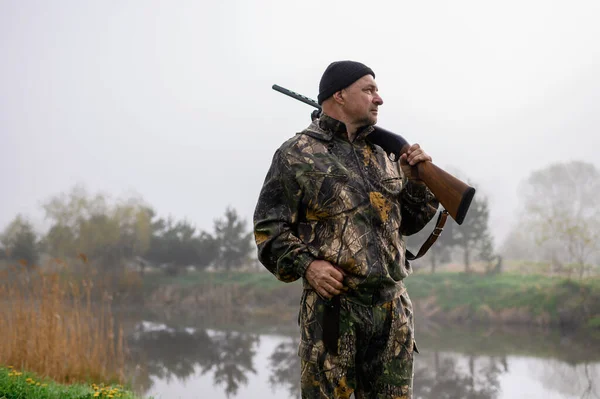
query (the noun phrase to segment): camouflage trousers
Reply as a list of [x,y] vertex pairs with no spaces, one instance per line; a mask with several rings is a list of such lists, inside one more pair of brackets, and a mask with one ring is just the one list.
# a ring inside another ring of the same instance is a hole
[[373,306],[365,306],[352,302],[343,295],[340,299],[338,349],[337,355],[327,350],[323,340],[323,319],[327,303],[311,290],[305,290],[302,297],[299,318],[301,329],[301,340],[298,354],[301,358],[301,390],[303,399],[336,399],[349,398],[353,392],[356,399],[381,399],[385,398],[408,399],[412,398],[413,365],[413,352],[417,351],[413,333],[412,305],[406,292],[403,288],[391,301]]

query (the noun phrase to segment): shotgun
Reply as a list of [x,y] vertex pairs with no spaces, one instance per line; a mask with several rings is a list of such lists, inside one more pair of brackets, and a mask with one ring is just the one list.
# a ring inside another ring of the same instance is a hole
[[[475,193],[475,189],[433,164],[432,162],[427,161],[418,163],[416,166],[418,174],[417,175],[427,186],[457,224],[462,225],[472,200]],[[401,155],[407,151],[410,146],[408,142],[401,136],[374,125],[374,131],[368,135],[367,139],[372,143],[381,147],[388,155],[392,161],[398,161]],[[313,100],[307,97],[284,88],[275,84],[271,87],[277,91],[317,108],[312,114],[313,119],[317,117],[321,111],[321,106]]]

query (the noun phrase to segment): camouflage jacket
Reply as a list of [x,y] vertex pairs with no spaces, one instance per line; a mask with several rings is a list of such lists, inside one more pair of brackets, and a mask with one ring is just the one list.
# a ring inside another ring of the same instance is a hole
[[[405,244],[403,236],[413,234],[422,229],[436,213],[438,202],[427,187],[421,183],[407,180],[398,165],[390,160],[382,149],[364,140],[374,127],[366,127],[359,131],[354,141],[350,143],[343,123],[324,115],[307,128],[284,143],[275,153],[260,194],[254,215],[254,234],[260,262],[281,281],[291,282],[303,277],[308,265],[315,259],[325,260],[343,269],[348,276],[344,282],[349,288],[348,298],[367,305],[380,303],[391,299],[400,287],[400,281],[412,272],[405,258]],[[310,288],[308,282],[304,279],[304,288]]]

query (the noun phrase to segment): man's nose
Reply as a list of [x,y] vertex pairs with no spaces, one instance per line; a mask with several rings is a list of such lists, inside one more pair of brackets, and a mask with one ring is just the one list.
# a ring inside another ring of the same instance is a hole
[[373,97],[373,102],[378,105],[382,105],[383,104],[383,100],[382,97],[377,94]]

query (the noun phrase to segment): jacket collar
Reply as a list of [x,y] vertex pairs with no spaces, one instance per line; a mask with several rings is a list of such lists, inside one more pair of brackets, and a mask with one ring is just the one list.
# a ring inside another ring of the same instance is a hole
[[[338,136],[346,140],[348,140],[345,124],[342,122],[322,113],[319,118],[314,120],[302,133],[323,141],[330,141],[334,136]],[[360,128],[355,140],[363,139],[374,130],[374,126],[367,126]]]

